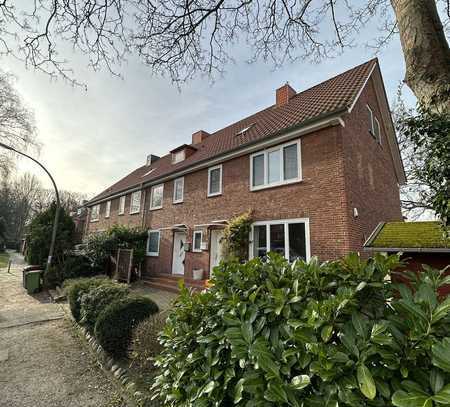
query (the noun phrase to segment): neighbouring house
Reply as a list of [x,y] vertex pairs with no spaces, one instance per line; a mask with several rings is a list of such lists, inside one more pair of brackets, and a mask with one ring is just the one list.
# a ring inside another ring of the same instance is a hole
[[87,203],[89,211],[86,232],[90,234],[107,229],[114,224],[145,227],[148,231],[147,257],[142,277],[155,283],[169,281],[171,276],[184,276],[187,280],[192,278],[194,270],[203,270],[203,277],[207,279],[212,269],[220,261],[223,230],[229,219],[251,209],[254,220],[250,238],[249,257],[264,256],[269,249],[281,253],[288,259],[318,257],[322,260],[338,258],[352,251],[362,251],[364,243],[379,222],[402,220],[398,187],[406,180],[378,61],[373,59],[311,88],[297,93],[288,83],[275,91],[275,104],[213,133],[200,130],[192,134],[191,142],[177,147],[161,158],[149,153],[146,163],[117,182]]
[[373,252],[380,252],[392,254],[401,252],[401,260],[405,263],[405,268],[412,271],[422,271],[424,263],[425,264],[438,269],[442,269],[450,265],[450,240],[444,237],[442,228],[439,222],[433,221],[422,221],[418,222],[381,222],[374,230],[364,245],[365,250]]
[[[70,212],[69,216],[73,219],[75,226],[75,243],[77,244],[81,243],[86,229],[87,212],[87,208],[84,206],[80,206],[74,211]],[[86,201],[82,203],[84,204],[88,201]]]

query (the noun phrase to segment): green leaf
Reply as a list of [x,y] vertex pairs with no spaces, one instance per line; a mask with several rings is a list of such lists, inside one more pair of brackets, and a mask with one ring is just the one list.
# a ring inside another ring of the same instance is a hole
[[283,402],[287,403],[288,402],[287,395],[280,382],[270,381],[268,385],[267,389],[264,394],[264,397],[266,400],[278,403]]
[[375,399],[376,393],[376,388],[374,380],[370,371],[365,365],[362,364],[357,367],[357,378],[360,390],[364,395],[371,400]]
[[216,385],[215,381],[210,381],[203,389],[203,393],[204,393],[208,394],[212,392]]
[[243,385],[244,383],[244,378],[241,378],[236,384],[234,390],[234,402],[235,404],[240,403],[238,402],[242,400]]
[[355,311],[355,312],[352,313],[352,323],[356,331],[362,338],[366,338],[367,330],[367,324],[365,320],[360,313],[359,313]]
[[401,407],[432,407],[433,405],[431,400],[429,396],[424,395],[420,393],[408,393],[402,390],[398,390],[393,394],[392,398],[392,402],[394,406]]
[[433,400],[437,402],[442,404],[449,405],[450,403],[450,384],[447,384],[446,386],[441,389],[438,393],[433,396]]
[[258,365],[266,372],[270,375],[274,377],[279,377],[279,367],[269,356],[265,355],[261,355],[257,358],[258,362]]
[[437,369],[432,369],[430,376],[430,385],[432,390],[434,394],[436,394],[441,390],[444,385],[444,377],[441,372]]
[[291,382],[292,387],[298,390],[302,389],[306,387],[310,384],[310,379],[308,375],[300,375],[294,377]]
[[444,338],[442,342],[432,345],[432,364],[437,367],[447,372],[450,372],[450,338]]
[[333,326],[329,325],[326,325],[322,328],[321,333],[321,337],[324,342],[328,342],[331,337],[333,330]]
[[436,323],[437,322],[443,318],[446,317],[450,310],[450,297],[448,297],[440,304],[436,307],[432,314],[432,323]]
[[244,339],[247,343],[251,343],[253,339],[253,331],[252,324],[248,322],[244,322],[243,324],[242,322],[241,329],[242,335]]

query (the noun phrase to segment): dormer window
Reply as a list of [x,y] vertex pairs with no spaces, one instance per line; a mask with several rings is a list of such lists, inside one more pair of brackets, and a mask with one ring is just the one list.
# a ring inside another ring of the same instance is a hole
[[172,153],[172,162],[175,164],[184,160],[185,158],[185,150],[181,150]]

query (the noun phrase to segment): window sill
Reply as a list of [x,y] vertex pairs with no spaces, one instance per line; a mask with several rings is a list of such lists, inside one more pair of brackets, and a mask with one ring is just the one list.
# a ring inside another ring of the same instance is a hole
[[195,253],[202,253],[202,252],[201,248],[200,250],[194,250],[193,248],[192,252]]
[[180,204],[184,202],[184,200],[179,200],[181,201],[173,201],[173,204]]
[[99,219],[94,219],[89,221],[91,222],[89,223],[94,223],[99,222]]
[[256,192],[262,190],[279,187],[293,184],[300,183],[304,180],[300,178],[292,180],[286,181],[285,181],[268,185],[263,185],[254,187],[250,187],[250,191],[252,192]]
[[163,206],[158,206],[160,207],[150,207],[149,210],[152,211],[163,209]]
[[128,214],[133,215],[138,214],[141,212],[139,211],[133,211],[135,212],[131,212]]
[[122,216],[126,213],[118,213],[118,216]]
[[218,193],[207,194],[207,196],[208,198],[213,197],[219,196],[222,195],[222,192],[218,192]]
[[159,253],[151,253],[147,252],[146,255],[148,257],[159,257]]

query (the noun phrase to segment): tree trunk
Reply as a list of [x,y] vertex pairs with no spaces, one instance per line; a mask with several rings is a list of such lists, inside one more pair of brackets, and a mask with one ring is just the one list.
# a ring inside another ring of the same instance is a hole
[[405,81],[417,98],[419,102],[435,111],[450,113],[450,49],[438,13],[435,0],[390,0],[395,13],[406,65]]

